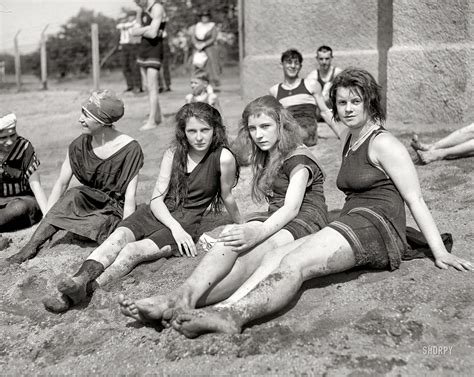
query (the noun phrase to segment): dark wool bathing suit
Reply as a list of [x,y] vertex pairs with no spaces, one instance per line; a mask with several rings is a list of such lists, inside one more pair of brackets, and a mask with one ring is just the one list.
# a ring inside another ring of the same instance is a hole
[[300,165],[309,171],[309,176],[303,200],[299,212],[296,217],[282,228],[287,230],[291,233],[295,240],[316,232],[323,228],[328,223],[328,217],[323,188],[325,176],[319,165],[315,156],[311,153],[307,147],[299,147],[286,158],[278,172],[273,182],[272,189],[266,196],[269,203],[268,211],[266,215],[258,215],[247,221],[264,221],[280,208],[284,205],[286,194],[290,180],[291,171]]
[[367,265],[376,268],[389,268],[393,270],[398,268],[406,248],[406,218],[404,201],[391,179],[371,162],[368,155],[369,145],[376,136],[386,131],[381,127],[373,132],[355,151],[349,150],[350,136],[346,141],[343,151],[343,161],[336,182],[338,188],[346,194],[346,200],[339,218],[328,225],[344,236],[349,243],[355,255],[357,266]]
[[[162,64],[163,56],[163,37],[162,37],[166,24],[165,22],[161,22],[158,32],[157,36],[154,38],[149,38],[142,36],[138,55],[137,62],[140,67],[160,69]],[[147,10],[143,11],[141,18],[142,26],[146,26],[150,25],[153,20],[149,13],[154,6],[158,4],[158,2],[154,2]]]
[[278,85],[276,98],[285,108],[289,110],[301,128],[301,135],[306,146],[312,146],[317,144],[318,135],[317,130],[316,114],[317,108],[315,100],[313,96],[307,89],[303,79],[301,79],[300,84],[295,88],[290,90],[282,88],[282,84]]
[[31,143],[25,138],[18,136],[13,146],[1,164],[0,175],[0,209],[4,209],[8,205],[16,201],[20,201],[24,210],[23,215],[16,217],[15,221],[3,225],[0,231],[12,231],[32,226],[41,220],[42,213],[31,189],[29,183],[29,179],[34,172],[38,169],[40,162]]
[[44,220],[46,223],[101,243],[112,233],[122,218],[125,193],[129,183],[138,173],[143,164],[143,155],[140,145],[134,140],[130,142],[106,159],[99,158],[93,151],[91,135],[81,135],[72,142],[69,147],[69,159],[73,174],[83,186],[73,187],[67,190],[50,210]]
[[[206,210],[219,193],[220,187],[220,158],[223,147],[220,147],[213,151],[209,150],[205,156],[191,172],[186,174],[188,186],[188,193],[184,203],[181,207],[173,210],[175,206],[172,198],[167,195],[164,201],[171,214],[174,218],[193,239],[195,243],[199,239],[200,233],[199,234],[201,220]],[[149,205],[142,204],[132,215],[122,221],[118,226],[130,229],[133,233],[136,240],[149,239],[153,241],[160,249],[169,244],[175,252],[178,248],[171,230],[159,221],[153,214]]]

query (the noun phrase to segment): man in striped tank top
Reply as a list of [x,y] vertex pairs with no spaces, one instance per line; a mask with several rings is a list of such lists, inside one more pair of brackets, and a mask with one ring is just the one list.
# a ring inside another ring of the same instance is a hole
[[[318,135],[317,128],[318,127],[316,117],[317,113],[316,96],[318,92],[318,87],[319,83],[313,79],[303,79],[299,78],[299,72],[301,71],[303,59],[302,55],[297,49],[290,49],[282,53],[281,62],[284,78],[282,83],[277,84],[270,88],[269,93],[278,100],[284,107],[288,109],[300,126],[300,131],[304,144],[308,146],[313,146],[317,144]],[[337,130],[333,129],[336,135],[339,137]]]
[[[40,183],[39,174],[37,170],[40,163],[30,142],[16,133],[16,117],[13,113],[0,118],[0,233],[28,227],[40,221],[47,208],[47,199]],[[7,239],[0,236],[0,249],[7,247],[9,243]]]
[[333,82],[336,75],[343,71],[342,69],[332,65],[333,53],[331,47],[323,45],[318,48],[316,54],[316,59],[320,68],[314,70],[308,74],[307,79],[312,79],[318,81],[322,87],[322,91],[323,97],[326,103],[330,102],[329,101],[329,90]]

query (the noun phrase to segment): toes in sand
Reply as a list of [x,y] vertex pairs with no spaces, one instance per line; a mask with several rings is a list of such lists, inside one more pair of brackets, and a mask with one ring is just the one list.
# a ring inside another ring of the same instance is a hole
[[438,160],[441,159],[436,155],[435,151],[424,151],[418,150],[416,151],[420,162],[423,165],[425,165]]
[[431,149],[429,144],[426,144],[419,141],[419,138],[417,134],[415,133],[413,136],[410,145],[411,143],[412,148],[416,150],[417,151],[427,151],[430,149]]
[[165,311],[171,307],[168,298],[165,296],[155,296],[135,301],[128,300],[122,294],[119,299],[119,303],[121,308],[121,312],[126,316],[133,318],[141,322],[151,324],[160,324]]
[[175,319],[172,322],[173,328],[189,338],[195,338],[202,334],[218,332],[219,333],[236,334],[241,332],[241,328],[231,315],[231,314],[223,310],[218,311],[216,310],[190,310],[192,311],[183,312],[177,315]]
[[134,319],[138,321],[142,321],[142,319],[139,314],[138,310],[134,302],[124,297],[126,296],[120,294],[119,298],[119,302],[121,313],[126,316]]

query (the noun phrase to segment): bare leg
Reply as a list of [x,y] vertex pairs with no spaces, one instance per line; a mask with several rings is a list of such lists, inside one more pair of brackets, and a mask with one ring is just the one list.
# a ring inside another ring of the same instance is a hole
[[16,263],[20,264],[28,259],[34,258],[38,252],[41,245],[49,239],[60,229],[47,223],[42,221],[39,225],[26,245],[17,253],[8,258],[7,260],[12,263]]
[[162,116],[159,101],[159,93],[158,80],[159,70],[152,68],[147,68],[146,72],[147,78],[148,94],[150,106],[150,112],[149,117],[146,124],[140,128],[141,131],[154,129],[160,124],[162,120]]
[[140,72],[142,87],[144,91],[147,91],[148,89],[147,76],[146,72],[146,68],[142,67],[140,67]]
[[[216,244],[204,257],[188,279],[176,290],[167,295],[155,296],[133,302],[124,298],[120,300],[122,313],[135,319],[146,318],[148,322],[152,321],[170,320],[173,313],[167,309],[180,308],[187,309],[218,302],[228,297],[253,273],[266,253],[275,249],[280,245],[291,242],[293,238],[288,231],[282,230],[250,251],[240,256],[221,243]],[[164,319],[164,311],[168,311]]]
[[263,258],[261,263],[250,277],[227,299],[215,305],[215,307],[223,307],[230,306],[241,299],[251,291],[256,286],[279,266],[283,258],[302,244],[306,238],[302,238],[271,251],[267,252]]
[[355,259],[354,254],[349,244],[341,234],[330,228],[325,228],[317,233],[306,237],[303,243],[283,258],[278,268],[274,271],[241,300],[226,308],[213,308],[194,310],[179,314],[172,320],[172,326],[186,336],[192,338],[208,332],[239,333],[243,325],[251,321],[281,310],[290,302],[297,293],[304,281],[313,278],[347,270],[355,266]]
[[452,147],[439,149],[432,149],[425,151],[417,151],[418,156],[423,164],[427,164],[438,160],[447,159],[452,159],[466,157],[474,156],[474,139],[473,139]]
[[462,128],[451,133],[447,136],[441,139],[434,143],[430,144],[426,144],[418,142],[418,136],[415,134],[412,141],[412,146],[416,149],[420,150],[425,151],[433,149],[444,149],[456,146],[474,139],[474,123],[469,125]]
[[154,242],[149,239],[142,240],[127,244],[122,250],[112,264],[106,269],[102,275],[97,278],[97,282],[99,286],[103,286],[112,281],[120,278],[128,274],[134,267],[140,263],[155,260],[161,258],[166,258],[172,256],[171,248],[169,245],[160,249]]

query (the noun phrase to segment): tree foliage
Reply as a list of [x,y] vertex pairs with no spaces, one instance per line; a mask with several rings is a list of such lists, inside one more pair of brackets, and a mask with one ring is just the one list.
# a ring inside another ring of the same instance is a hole
[[[99,51],[102,58],[112,49],[118,44],[119,35],[116,29],[116,21],[99,13],[97,15],[94,11],[81,8],[78,14],[70,19],[61,29],[56,35],[49,37],[47,41],[48,63],[48,71],[56,74],[61,77],[68,75],[87,74],[91,71],[92,63],[91,25],[96,22],[99,26]],[[108,67],[118,66],[119,62],[115,59],[108,59]]]
[[[69,19],[55,35],[50,35],[47,40],[48,74],[60,77],[89,74],[92,69],[91,24],[96,22],[99,26],[99,51],[101,60],[113,50],[118,44],[120,35],[116,28],[117,20],[87,9],[81,8],[77,15]],[[230,33],[237,37],[238,30],[237,13],[237,0],[161,0],[169,17],[166,30],[170,36],[174,36],[180,31],[186,30],[198,21],[198,15],[203,9],[211,12],[212,18],[215,22],[221,24],[223,32]],[[40,75],[40,54],[39,49],[21,57],[22,72]],[[115,68],[120,66],[119,54],[115,53],[107,59],[104,68]],[[6,73],[14,73],[13,55],[3,54],[0,59],[6,62]],[[234,59],[238,56],[238,45],[225,46],[229,51],[227,55]]]

